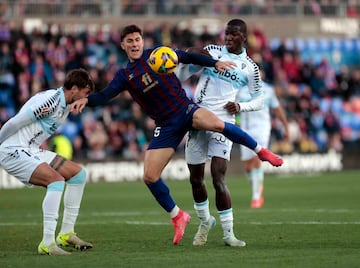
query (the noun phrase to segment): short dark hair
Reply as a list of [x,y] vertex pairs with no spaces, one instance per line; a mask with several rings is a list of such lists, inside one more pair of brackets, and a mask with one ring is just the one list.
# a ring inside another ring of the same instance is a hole
[[89,73],[84,69],[80,68],[81,69],[74,69],[68,72],[65,79],[64,84],[64,88],[68,90],[72,88],[72,86],[76,86],[80,88],[84,88],[88,87],[91,91],[95,91],[95,86],[93,81]]
[[227,24],[227,26],[238,26],[240,30],[240,32],[245,33],[246,35],[247,31],[247,26],[246,22],[240,19],[234,19],[230,20]]
[[123,41],[123,40],[128,34],[135,33],[139,33],[142,37],[142,31],[140,27],[136,25],[132,24],[133,25],[129,25],[123,28],[122,32],[121,30],[120,40]]

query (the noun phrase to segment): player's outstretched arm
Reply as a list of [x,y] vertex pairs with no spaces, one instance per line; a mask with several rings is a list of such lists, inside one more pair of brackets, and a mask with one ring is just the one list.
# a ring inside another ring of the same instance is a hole
[[210,67],[214,67],[221,72],[226,71],[224,70],[232,69],[236,68],[236,64],[234,62],[228,61],[221,61],[213,59],[207,55],[206,55],[202,53],[192,53],[179,50],[178,49],[177,53],[179,57],[179,61],[185,64],[193,64],[197,65]]
[[215,65],[215,67],[218,71],[223,72],[223,71],[236,68],[236,64],[234,62],[230,61],[217,61]]

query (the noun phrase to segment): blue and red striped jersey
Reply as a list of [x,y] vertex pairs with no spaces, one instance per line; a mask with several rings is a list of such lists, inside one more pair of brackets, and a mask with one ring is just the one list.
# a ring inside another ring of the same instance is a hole
[[[177,76],[173,73],[171,74],[161,75],[154,72],[146,62],[152,50],[151,48],[143,52],[142,57],[134,62],[129,62],[126,68],[120,69],[115,75],[113,79],[106,88],[98,92],[91,94],[88,98],[88,106],[93,107],[93,106],[104,105],[111,99],[118,95],[122,91],[128,90],[132,97],[141,107],[145,113],[155,121],[157,125],[161,125],[171,119],[186,108],[188,104],[193,102],[187,96]],[[191,63],[209,66],[215,66],[216,61],[204,55],[190,53],[180,50],[176,50],[180,62],[187,63]]]

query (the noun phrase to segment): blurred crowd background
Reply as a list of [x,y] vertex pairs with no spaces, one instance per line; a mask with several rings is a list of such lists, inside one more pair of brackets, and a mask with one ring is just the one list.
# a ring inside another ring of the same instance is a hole
[[0,12],[4,14],[15,14],[19,16],[48,15],[72,15],[87,16],[91,15],[104,16],[108,16],[125,14],[130,15],[200,15],[208,14],[221,15],[269,15],[273,14],[284,15],[317,15],[340,16],[357,17],[360,11],[358,0],[225,0],[221,1],[215,0],[131,0],[74,0],[70,1],[64,0],[3,0],[0,4]]
[[[274,117],[271,144],[271,149],[278,154],[326,152],[333,150],[340,152],[345,149],[359,150],[360,138],[360,41],[358,37],[325,39],[304,38],[284,39],[268,38],[263,25],[248,24],[248,54],[265,70],[267,82],[273,85],[287,114],[290,128],[290,141],[283,141],[283,130],[280,123]],[[11,14],[24,14],[39,1],[6,1],[7,5],[0,5],[1,18],[0,23],[0,126],[12,117],[30,96],[41,90],[58,87],[62,85],[66,72],[74,68],[85,68],[90,72],[99,91],[111,80],[118,69],[126,65],[128,59],[120,47],[119,32],[122,26],[105,30],[101,28],[87,28],[65,31],[59,24],[52,24],[29,31],[11,19]],[[72,115],[56,136],[43,146],[55,150],[65,150],[68,157],[96,160],[120,159],[133,160],[140,160],[152,135],[154,125],[153,121],[143,114],[139,106],[133,102],[128,93],[123,92],[106,106],[93,109],[88,108],[81,114],[76,116]],[[209,43],[223,44],[224,33],[221,29],[216,33],[205,25],[201,31],[195,31],[190,27],[181,27],[177,24],[165,23],[158,24],[147,23],[143,25],[146,49],[160,44],[182,49],[193,46],[204,46]],[[350,9],[357,1],[230,1],[228,4],[219,6],[224,10],[216,10],[217,1],[194,1],[207,3],[212,12],[227,12],[234,15],[261,7],[267,14],[271,10],[268,6],[269,2],[281,4],[301,2],[312,8],[312,14],[321,14],[326,3],[330,6],[341,6],[346,3],[342,11],[346,16],[357,16],[357,8]],[[121,11],[130,14],[142,14],[149,11],[147,3],[154,4],[155,12],[175,12],[166,8],[178,4],[184,8],[187,1],[138,1],[121,1]],[[117,1],[93,1],[86,1],[92,8],[95,3],[99,8],[90,12],[104,12],[103,4],[115,5]],[[183,85],[190,97],[193,93],[198,77],[194,76]],[[58,8],[64,1],[40,1],[47,6],[47,11],[51,12],[50,6]],[[75,0],[70,7],[77,11]],[[176,12],[196,12],[194,11],[182,11],[177,7]],[[177,152],[183,153],[183,143]]]

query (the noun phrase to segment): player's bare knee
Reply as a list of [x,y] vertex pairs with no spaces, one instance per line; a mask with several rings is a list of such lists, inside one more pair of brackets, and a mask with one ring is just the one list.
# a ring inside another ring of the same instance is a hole
[[156,182],[159,178],[160,177],[155,178],[157,177],[151,176],[144,174],[143,181],[147,184]]
[[224,122],[220,120],[215,120],[213,123],[213,125],[214,131],[222,133],[220,132],[223,132],[224,126]]
[[216,180],[218,181],[214,181],[213,184],[215,191],[219,193],[223,192],[227,192],[228,191],[227,188],[226,184],[224,180]]
[[86,170],[86,169],[82,167],[80,171],[81,172],[79,172],[68,180],[67,181],[68,184],[85,184],[86,182],[87,175]]

